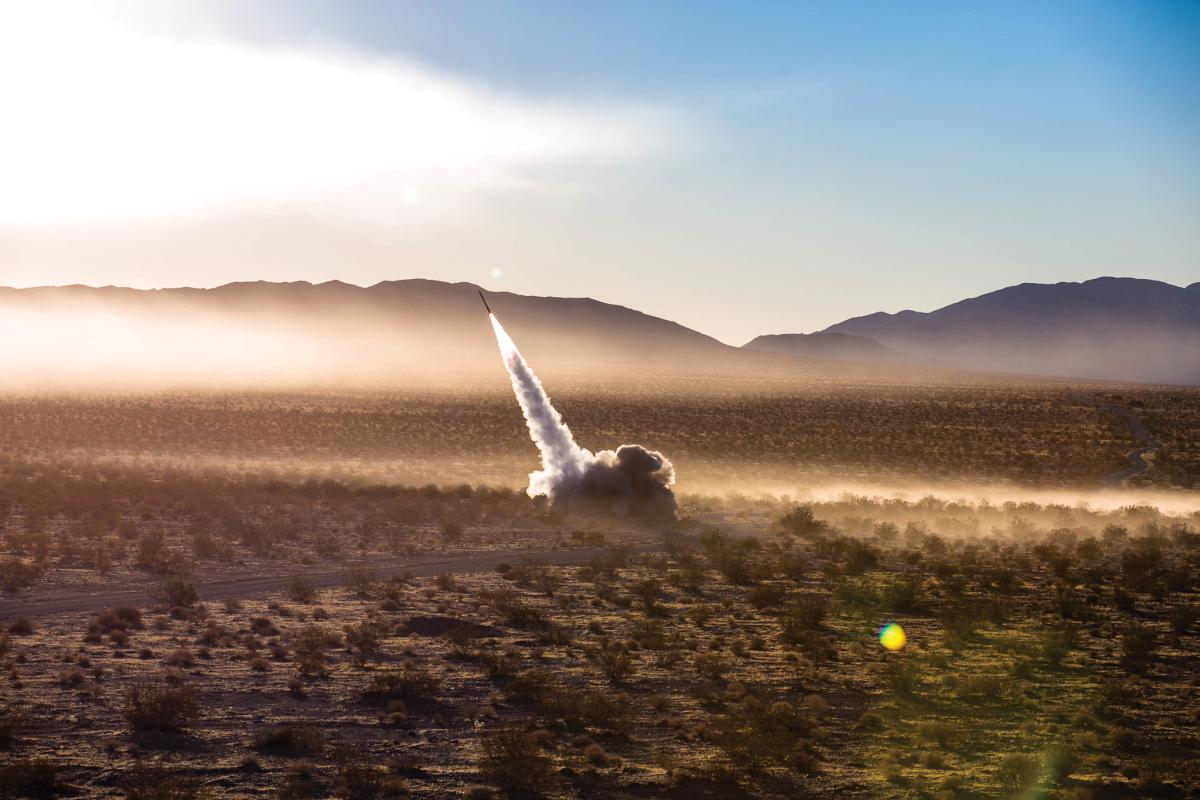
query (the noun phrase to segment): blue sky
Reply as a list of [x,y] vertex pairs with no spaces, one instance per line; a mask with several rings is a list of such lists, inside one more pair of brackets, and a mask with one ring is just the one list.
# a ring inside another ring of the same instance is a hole
[[[44,200],[0,206],[0,284],[115,283],[144,286],[216,284],[235,279],[342,279],[358,283],[412,276],[467,280],[517,292],[595,297],[665,316],[738,344],[760,333],[808,331],[873,310],[928,309],[1010,284],[1132,274],[1187,285],[1200,274],[1200,4],[1144,2],[800,3],[334,2],[237,1],[205,3],[118,3],[107,21],[142,36],[147,60],[179,57],[184,84],[176,116],[197,120],[160,134],[181,139],[175,153],[200,153],[196,168],[160,181],[121,129],[145,129],[141,116],[176,82],[117,98],[112,137],[89,154],[116,164],[111,172],[77,169],[46,183],[45,170],[22,173]],[[72,44],[50,68],[40,62],[22,70],[34,78],[49,69],[45,94],[70,92],[72,71],[89,71],[119,48]],[[262,70],[260,93],[233,104],[242,72]],[[41,105],[30,103],[28,142],[41,146]],[[271,118],[272,87],[289,84],[292,100]],[[61,35],[58,22],[30,29],[51,47]],[[295,143],[294,160],[276,159],[274,142]],[[405,144],[403,159],[386,152],[391,130]],[[377,86],[354,104],[345,87]],[[45,164],[61,163],[63,153],[46,145]],[[228,132],[242,128],[252,135],[245,145]],[[87,27],[78,42],[104,42]],[[121,185],[116,201],[99,187]],[[88,154],[69,138],[58,146]]]

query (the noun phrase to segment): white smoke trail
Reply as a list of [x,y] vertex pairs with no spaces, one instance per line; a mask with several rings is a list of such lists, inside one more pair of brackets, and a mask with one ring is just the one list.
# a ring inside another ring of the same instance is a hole
[[599,511],[622,515],[628,514],[657,519],[673,517],[677,508],[672,488],[675,477],[672,465],[662,454],[636,445],[623,445],[615,451],[604,450],[594,454],[576,443],[571,432],[551,403],[542,385],[494,314],[489,314],[503,361],[532,438],[541,455],[542,469],[531,473],[527,492],[530,497],[545,496],[553,509],[561,511]]
[[490,319],[504,363],[533,440],[541,454],[542,470],[531,473],[528,494],[532,497],[544,495],[553,500],[558,487],[564,484],[573,485],[580,481],[591,464],[595,462],[593,454],[577,445],[568,427],[552,404],[542,385],[494,314],[489,314]]

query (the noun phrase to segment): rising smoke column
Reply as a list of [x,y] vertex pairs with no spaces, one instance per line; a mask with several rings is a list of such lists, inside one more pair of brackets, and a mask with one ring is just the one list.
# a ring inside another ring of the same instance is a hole
[[604,512],[653,518],[674,517],[677,505],[671,488],[675,479],[673,466],[662,454],[636,445],[623,445],[615,451],[604,450],[594,454],[576,444],[570,430],[552,404],[542,385],[494,314],[488,313],[501,355],[533,440],[541,455],[542,469],[531,473],[527,493],[532,497],[545,496],[556,511],[582,513]]

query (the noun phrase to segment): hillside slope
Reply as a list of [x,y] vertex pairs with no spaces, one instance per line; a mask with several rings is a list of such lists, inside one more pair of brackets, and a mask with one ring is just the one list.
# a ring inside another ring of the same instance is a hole
[[[20,345],[0,354],[1,381],[36,386],[82,380],[140,381],[205,383],[225,376],[237,383],[282,380],[393,382],[397,376],[486,375],[502,371],[494,338],[475,285],[416,279],[383,282],[364,288],[341,282],[233,283],[209,289],[186,288],[151,290],[85,286],[0,288],[0,321]],[[537,366],[593,369],[668,366],[680,369],[754,363],[752,356],[679,324],[623,307],[585,298],[534,297],[498,292],[487,294],[491,306],[525,354]]]
[[742,346],[744,350],[769,353],[794,357],[825,359],[841,361],[871,363],[910,363],[914,361],[911,355],[886,346],[868,337],[832,332],[820,332],[809,334],[783,334],[759,336]]
[[844,321],[826,328],[825,332],[869,337],[885,345],[925,358],[942,359],[979,369],[1036,374],[1123,380],[1154,383],[1200,384],[1200,282],[1184,288],[1152,280],[1104,277],[1080,283],[1021,284],[962,301],[931,312],[877,313]]

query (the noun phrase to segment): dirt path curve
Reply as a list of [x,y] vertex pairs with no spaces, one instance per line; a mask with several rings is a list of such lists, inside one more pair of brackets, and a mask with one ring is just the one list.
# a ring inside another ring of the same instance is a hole
[[1150,432],[1143,421],[1129,410],[1118,406],[1108,406],[1107,408],[1118,415],[1125,422],[1134,438],[1140,442],[1141,446],[1132,450],[1127,453],[1128,465],[1104,478],[1103,482],[1106,487],[1119,487],[1124,485],[1127,479],[1144,472],[1150,468],[1150,462],[1145,456],[1159,449],[1162,445]]
[[[409,574],[418,577],[428,577],[444,573],[460,573],[490,571],[500,562],[518,563],[532,561],[561,566],[583,565],[609,548],[594,548],[511,551],[448,557],[413,558],[371,566],[377,578],[384,579]],[[145,589],[126,589],[106,591],[100,586],[84,591],[76,590],[53,599],[36,601],[0,602],[0,619],[71,612],[98,611],[118,605],[144,606],[150,600]],[[301,572],[228,580],[198,584],[197,590],[202,600],[216,601],[231,597],[242,598],[282,592],[293,575],[302,574],[311,579],[318,589],[339,585],[345,568],[336,570]],[[645,544],[634,548],[635,553],[650,552],[659,549],[658,545]]]
[[1127,465],[1103,478],[1102,485],[1109,488],[1118,488],[1124,486],[1127,480],[1148,470],[1151,465],[1146,456],[1160,448],[1161,444],[1153,435],[1142,420],[1129,409],[1117,404],[1103,402],[1083,396],[1078,396],[1080,401],[1104,411],[1112,413],[1121,419],[1128,429],[1131,435],[1141,445],[1126,453]]
[[[608,551],[609,547],[501,551],[457,556],[413,557],[370,566],[377,578],[383,580],[408,574],[417,577],[429,577],[444,573],[491,572],[499,562],[519,563],[536,562],[557,566],[579,566]],[[145,589],[117,589],[105,591],[102,586],[67,591],[53,599],[30,601],[0,601],[0,620],[24,616],[28,617],[60,613],[97,611],[120,605],[146,606],[150,599]],[[334,570],[312,571],[292,571],[288,573],[201,583],[196,587],[201,600],[218,601],[228,598],[245,598],[283,592],[292,576],[303,575],[311,579],[317,588],[327,588],[340,584],[348,566]],[[691,522],[718,528],[737,538],[760,535],[766,531],[765,525],[744,520],[739,510],[702,513],[691,518]],[[636,545],[631,552],[638,554],[660,551],[662,547],[659,542]]]

